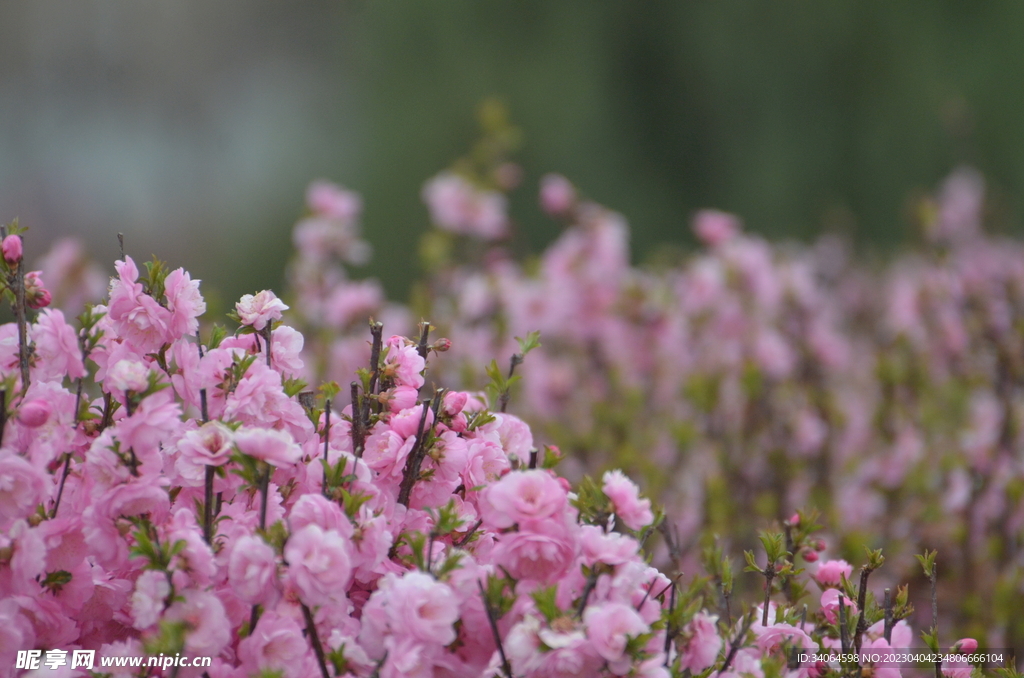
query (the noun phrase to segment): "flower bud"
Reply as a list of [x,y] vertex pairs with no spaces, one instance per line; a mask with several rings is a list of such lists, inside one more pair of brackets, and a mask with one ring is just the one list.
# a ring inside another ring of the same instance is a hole
[[26,302],[30,309],[39,309],[49,306],[52,300],[51,293],[43,287],[43,282],[40,276],[41,271],[33,271],[26,274],[25,279],[25,284]]
[[788,523],[789,525],[794,527],[800,525],[800,515],[797,511],[789,518]]
[[820,552],[825,550],[828,546],[824,540],[818,540],[814,547],[816,551]]
[[549,174],[542,177],[540,195],[540,203],[543,210],[549,214],[555,216],[566,213],[572,209],[577,199],[576,190],[570,181],[560,174]]
[[978,647],[978,643],[976,639],[972,638],[962,638],[954,645],[953,650],[956,653],[972,653],[976,651]]
[[816,551],[807,549],[801,553],[802,558],[807,562],[815,562],[819,559],[819,555]]
[[0,246],[5,260],[8,264],[17,264],[22,260],[23,254],[23,249],[21,237],[17,235],[8,235],[2,242]]
[[38,398],[26,402],[22,404],[18,411],[18,420],[27,427],[36,428],[45,424],[48,420],[52,412],[52,408],[48,401],[44,399]]
[[451,340],[446,338],[441,338],[434,342],[430,345],[429,350],[433,351],[437,353],[445,352],[449,350],[452,344]]

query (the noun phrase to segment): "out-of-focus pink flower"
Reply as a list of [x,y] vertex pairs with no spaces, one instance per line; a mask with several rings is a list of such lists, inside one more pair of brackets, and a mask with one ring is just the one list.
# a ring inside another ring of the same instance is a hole
[[150,370],[146,365],[138,361],[126,360],[120,360],[110,368],[104,383],[108,388],[123,392],[141,393],[147,390],[149,383]]
[[242,296],[235,307],[242,324],[251,326],[258,331],[263,330],[268,324],[281,319],[283,315],[283,311],[288,310],[288,306],[275,295],[273,291],[263,290],[254,295],[248,294]]
[[563,215],[571,210],[575,204],[577,197],[575,188],[571,182],[563,175],[551,173],[542,177],[540,191],[540,204],[543,210],[549,214],[555,216]]
[[362,210],[362,202],[358,194],[347,190],[331,182],[323,180],[317,180],[310,184],[306,192],[306,201],[309,209],[318,214],[346,221],[351,221],[357,219]]
[[0,529],[13,520],[28,516],[42,500],[45,495],[49,478],[46,474],[23,458],[6,450],[0,450]]
[[239,643],[238,655],[246,675],[254,675],[264,672],[280,672],[286,678],[301,678],[305,669],[305,659],[311,651],[308,641],[303,637],[302,628],[292,617],[282,616],[270,609],[261,615],[253,633]]
[[427,182],[422,191],[422,197],[429,209],[432,221],[440,228],[456,233],[473,236],[488,240],[503,238],[507,232],[507,202],[505,196],[497,191],[481,190],[459,175],[451,172],[443,172]]
[[587,635],[597,653],[603,658],[614,665],[622,659],[629,639],[647,632],[650,629],[633,607],[622,603],[612,602],[588,606],[584,613],[583,620],[586,627]]
[[47,380],[52,379],[61,380],[65,375],[73,379],[85,376],[85,371],[76,331],[66,321],[63,313],[56,309],[47,309],[40,313],[35,323],[31,326],[30,335],[35,345],[35,352],[38,360],[34,369],[39,378]]
[[741,222],[735,215],[717,210],[707,209],[698,211],[693,217],[693,230],[700,240],[709,247],[715,247],[735,238],[741,230]]
[[723,641],[716,627],[717,617],[702,611],[696,614],[684,630],[683,637],[687,639],[681,651],[681,667],[689,670],[694,674],[699,674],[715,662],[723,645]]
[[170,583],[165,572],[154,570],[149,570],[142,573],[136,581],[135,590],[131,599],[131,609],[134,626],[138,629],[145,630],[152,626],[159,620],[171,591]]
[[199,280],[193,281],[188,273],[179,268],[168,274],[165,280],[165,295],[170,315],[168,328],[173,338],[177,338],[194,335],[198,328],[198,317],[206,312],[206,304],[199,290]]
[[26,303],[30,309],[38,309],[48,307],[52,300],[52,294],[45,288],[40,271],[30,271],[25,276],[25,285]]

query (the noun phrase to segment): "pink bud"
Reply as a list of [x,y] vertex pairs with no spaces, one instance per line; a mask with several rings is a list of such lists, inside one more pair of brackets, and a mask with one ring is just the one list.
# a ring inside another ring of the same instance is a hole
[[795,512],[789,519],[788,524],[791,526],[798,526],[800,523],[800,516],[798,512]]
[[801,555],[803,559],[807,562],[814,562],[818,560],[819,556],[817,552],[813,550],[804,550]]
[[953,648],[954,652],[958,652],[971,653],[977,650],[978,646],[977,640],[972,638],[964,638],[956,642]]
[[21,237],[17,235],[10,235],[3,239],[0,249],[2,249],[3,256],[6,262],[10,264],[16,264],[20,262],[23,256],[23,249]]
[[448,351],[451,347],[452,343],[450,339],[445,338],[441,338],[433,343],[429,348],[434,351],[439,353]]
[[51,293],[43,287],[43,282],[40,276],[41,271],[33,271],[26,274],[25,279],[26,304],[33,309],[39,309],[49,306],[52,300]]
[[33,399],[22,404],[18,412],[18,418],[21,423],[31,428],[36,428],[46,423],[52,412],[51,404],[44,399]]
[[817,544],[815,546],[815,550],[820,552],[825,550],[827,547],[826,541],[822,540],[818,540]]

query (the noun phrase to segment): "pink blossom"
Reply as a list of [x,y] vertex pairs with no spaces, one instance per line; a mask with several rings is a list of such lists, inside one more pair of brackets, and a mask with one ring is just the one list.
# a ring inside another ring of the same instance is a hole
[[0,528],[18,518],[27,517],[45,497],[48,489],[48,476],[24,459],[6,450],[0,450]]
[[494,561],[503,566],[515,579],[527,579],[548,583],[558,580],[567,572],[575,556],[577,544],[572,529],[561,520],[549,519],[541,521],[531,521],[526,529],[504,534],[499,537],[493,554]]
[[168,274],[164,282],[167,305],[170,312],[168,327],[171,336],[175,338],[194,335],[198,328],[198,317],[204,314],[206,310],[206,305],[199,291],[199,280],[193,281],[188,273],[180,267]]
[[704,611],[700,611],[694,616],[683,632],[683,636],[686,640],[681,650],[681,667],[688,670],[694,674],[699,674],[716,662],[723,645],[723,641],[716,628],[717,616],[710,615]]
[[108,317],[116,333],[143,353],[155,352],[165,343],[170,343],[174,339],[169,333],[171,313],[159,304],[155,299],[144,292],[141,284],[137,282],[139,272],[130,256],[114,264],[119,276],[111,281],[108,308]]
[[232,548],[227,570],[229,583],[237,596],[245,602],[251,604],[265,604],[274,602],[277,594],[276,588],[277,578],[277,561],[274,551],[262,538],[255,536],[243,536],[237,540]]
[[65,376],[75,379],[86,375],[76,332],[65,320],[63,313],[56,309],[48,309],[41,312],[35,323],[31,326],[30,333],[38,360],[35,371],[41,379],[61,379]]
[[320,214],[345,221],[351,221],[357,219],[362,209],[361,198],[356,194],[328,181],[319,180],[311,183],[306,192],[306,201],[310,210]]
[[346,540],[335,530],[324,530],[314,524],[308,524],[289,538],[284,551],[285,559],[288,563],[288,580],[304,603],[311,606],[320,605],[327,601],[339,602],[345,600],[347,587],[351,580],[351,558]]
[[574,206],[577,197],[575,188],[570,181],[560,174],[548,174],[541,178],[540,197],[540,205],[545,212],[555,216],[567,213]]
[[418,389],[424,384],[424,378],[421,374],[425,366],[425,360],[419,355],[416,347],[405,343],[404,339],[396,335],[387,340],[386,344],[388,349],[384,370],[386,375],[394,378],[399,385],[403,385]]
[[822,586],[839,586],[843,577],[849,579],[852,574],[852,566],[844,560],[825,560],[820,562],[814,575],[815,580]]
[[619,470],[605,472],[603,479],[603,492],[612,502],[616,516],[629,528],[633,530],[639,530],[653,522],[654,518],[652,513],[650,500],[640,498],[638,486]]
[[716,210],[707,209],[696,212],[693,219],[693,230],[701,241],[708,246],[713,247],[723,244],[734,238],[739,234],[741,227],[739,219],[734,215]]
[[567,502],[566,490],[546,471],[537,469],[533,470],[511,472],[489,487],[483,494],[481,501],[481,508],[483,516],[488,523],[498,528],[509,527],[516,523],[547,518],[563,511]]
[[247,676],[265,672],[281,672],[284,678],[303,678],[304,659],[310,651],[309,645],[302,633],[302,627],[292,618],[280,615],[271,610],[262,614],[252,634],[239,643],[238,654]]
[[179,453],[190,462],[198,466],[221,466],[227,463],[233,451],[234,433],[230,428],[218,421],[212,421],[204,424],[200,427],[188,432],[178,441],[177,446]]
[[281,319],[283,312],[289,308],[271,290],[263,290],[254,295],[247,294],[242,296],[235,307],[242,324],[250,326],[259,331],[263,330],[268,324]]
[[463,177],[452,172],[443,172],[427,182],[422,191],[422,197],[429,209],[432,221],[440,228],[456,233],[475,236],[483,239],[492,240],[504,237],[507,231],[506,202],[504,195],[495,191],[479,190]]
[[414,571],[406,574],[402,577],[393,581],[388,590],[388,619],[392,632],[398,635],[408,635],[421,642],[447,645],[454,641],[456,636],[453,626],[459,615],[458,602],[447,585],[424,573]]
[[647,632],[649,628],[632,606],[621,603],[611,602],[588,606],[584,613],[583,620],[587,630],[587,636],[593,644],[595,651],[604,659],[611,662],[614,670],[615,663],[623,658],[627,642],[630,637],[635,637]]
[[131,599],[131,609],[134,627],[143,631],[156,624],[165,608],[166,600],[172,590],[165,572],[154,570],[147,570],[141,574],[136,581],[135,590]]
[[[828,621],[835,624],[839,617],[839,607],[840,593],[838,588],[828,588],[822,594],[820,601],[822,611]],[[858,613],[858,608],[854,601],[844,595],[842,599],[847,619],[851,618]]]
[[119,360],[109,370],[104,384],[109,388],[121,392],[129,392],[141,393],[148,390],[150,371],[143,362],[128,360]]
[[168,610],[165,616],[169,619],[186,623],[185,651],[191,655],[208,656],[217,656],[229,642],[231,633],[224,606],[216,595],[208,591],[187,590],[183,592],[184,601],[175,602]]
[[297,463],[301,457],[302,451],[288,432],[279,430],[250,427],[242,427],[235,432],[234,437],[235,444],[240,452],[275,466],[285,466]]

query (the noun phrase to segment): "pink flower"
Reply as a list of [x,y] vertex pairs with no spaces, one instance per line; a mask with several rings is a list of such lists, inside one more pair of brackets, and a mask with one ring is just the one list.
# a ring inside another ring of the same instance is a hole
[[167,610],[166,619],[186,622],[185,652],[195,656],[217,656],[231,640],[231,626],[227,619],[224,606],[217,596],[207,591],[187,590],[183,592],[184,600],[176,602]]
[[23,403],[18,409],[18,419],[21,423],[30,428],[36,428],[45,424],[50,417],[52,409],[49,403],[45,400],[37,398]]
[[385,479],[391,481],[397,481],[402,477],[407,457],[415,443],[415,439],[411,437],[404,439],[396,433],[388,429],[384,429],[371,435],[366,441],[364,454],[363,458],[367,465]]
[[263,290],[255,295],[245,294],[236,304],[236,310],[242,324],[251,326],[258,331],[263,330],[268,324],[281,319],[284,311],[289,309],[271,290]]
[[451,172],[443,172],[427,182],[422,191],[422,197],[430,212],[432,221],[440,228],[456,233],[473,236],[488,240],[494,240],[505,236],[507,232],[507,202],[504,195],[495,191],[479,190],[463,177]]
[[21,237],[17,235],[10,235],[4,238],[0,247],[4,260],[9,264],[17,264],[22,260],[23,254],[23,247]]
[[739,219],[734,215],[721,211],[708,209],[699,211],[693,217],[693,230],[701,241],[712,248],[729,241],[737,236],[741,228]]
[[587,606],[583,618],[587,632],[587,636],[591,641],[596,652],[604,659],[614,664],[623,658],[627,642],[630,637],[635,637],[647,632],[649,628],[634,608],[623,603],[612,602]]
[[109,369],[104,384],[108,389],[123,392],[143,393],[148,389],[150,370],[146,365],[140,362],[131,360],[120,360]]
[[549,583],[556,581],[565,575],[572,563],[576,553],[576,542],[572,529],[561,519],[552,519],[530,522],[527,529],[499,535],[493,554],[493,560],[504,567],[515,579],[525,579]]
[[0,528],[17,518],[27,517],[43,499],[49,484],[48,476],[23,458],[5,450],[0,450]]
[[52,379],[61,380],[65,375],[73,379],[85,376],[85,371],[81,351],[75,329],[66,323],[63,313],[56,309],[47,309],[40,314],[30,331],[31,338],[35,345],[35,351],[38,358],[36,369],[39,378],[46,380]]
[[165,607],[166,598],[170,595],[171,589],[166,573],[156,570],[147,570],[140,575],[135,584],[135,590],[131,599],[131,612],[134,625],[137,629],[144,630],[154,625],[159,619]]
[[572,183],[561,174],[546,174],[541,180],[540,197],[540,204],[543,210],[549,214],[555,216],[564,214],[571,210],[577,200],[576,191]]
[[453,626],[459,617],[458,601],[449,586],[424,573],[413,571],[394,581],[388,589],[388,618],[392,632],[398,635],[408,635],[423,643],[432,643],[444,646],[454,641],[456,636]]
[[264,461],[274,466],[285,466],[297,463],[301,457],[302,450],[287,431],[250,427],[242,427],[235,432],[234,439],[235,444],[240,452]]
[[852,573],[852,566],[844,560],[825,560],[820,562],[814,576],[815,580],[824,587],[831,586],[839,586],[843,576],[849,579]]
[[650,500],[639,498],[639,487],[623,474],[621,470],[613,470],[605,473],[603,477],[603,492],[612,502],[616,516],[628,527],[633,530],[640,530],[653,522],[654,518],[652,513]]
[[567,492],[546,470],[535,469],[526,471],[515,471],[508,474],[496,483],[487,488],[482,496],[480,506],[483,517],[491,525],[498,528],[505,528],[521,522],[544,519],[564,511],[567,501]]
[[425,360],[419,354],[415,346],[407,345],[402,337],[394,336],[387,340],[386,345],[388,349],[384,370],[386,375],[394,378],[399,385],[403,385],[418,389],[424,384],[424,378],[421,374],[425,367]]
[[295,504],[292,508],[288,520],[291,531],[298,531],[307,525],[314,524],[326,531],[331,530],[335,531],[347,538],[352,537],[353,527],[348,517],[344,515],[337,503],[328,500],[319,494],[304,494]]
[[723,641],[716,627],[717,617],[701,611],[694,616],[683,632],[683,637],[687,639],[681,651],[681,668],[689,669],[691,673],[698,674],[714,664],[723,646]]
[[236,541],[232,549],[227,570],[231,588],[240,599],[249,604],[267,604],[275,601],[277,594],[276,586],[277,578],[277,561],[274,551],[262,538],[255,536],[243,536]]
[[352,221],[357,219],[362,210],[362,203],[359,195],[328,181],[318,180],[310,184],[306,192],[306,201],[309,209],[316,213],[345,221]]
[[[831,623],[836,623],[839,617],[839,607],[840,593],[838,588],[828,588],[822,594],[820,601],[821,609],[827,620]],[[842,598],[845,609],[845,615],[848,620],[858,613],[858,609],[854,601],[844,595]]]
[[179,268],[168,274],[165,280],[165,295],[170,313],[170,318],[168,324],[170,334],[176,339],[181,337],[194,335],[198,328],[198,317],[204,314],[206,310],[206,305],[199,291],[199,280],[193,281],[188,273]]
[[129,343],[142,353],[156,352],[164,343],[170,343],[173,339],[169,332],[171,313],[150,296],[144,293],[142,285],[137,282],[138,271],[131,257],[126,257],[124,261],[120,261],[114,264],[119,276],[110,283],[110,297],[108,307],[108,317],[118,336]]
[[347,587],[350,582],[352,570],[348,544],[341,534],[333,530],[324,530],[314,524],[309,524],[290,536],[285,547],[284,555],[288,565],[288,580],[304,603],[312,607],[345,600]]
[[234,432],[218,420],[205,423],[199,428],[188,432],[178,441],[177,446],[179,453],[195,465],[221,466],[227,463],[233,451],[233,444]]
[[239,643],[238,654],[246,675],[279,672],[286,678],[299,678],[303,676],[304,660],[310,650],[308,642],[303,636],[302,627],[292,618],[282,616],[271,610],[262,614],[252,634]]

